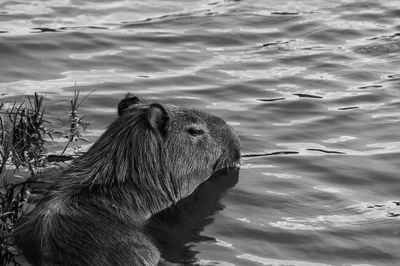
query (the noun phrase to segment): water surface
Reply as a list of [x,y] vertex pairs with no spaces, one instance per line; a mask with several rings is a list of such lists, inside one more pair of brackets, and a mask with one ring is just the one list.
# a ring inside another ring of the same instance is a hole
[[171,263],[201,265],[293,265],[298,266],[355,265],[400,265],[400,188],[398,175],[400,154],[400,10],[397,2],[388,0],[294,1],[259,0],[141,1],[8,0],[0,2],[0,92],[6,102],[37,91],[46,97],[50,128],[55,128],[55,140],[51,146],[52,152],[61,151],[65,144],[63,137],[68,107],[75,85],[84,95],[94,90],[79,110],[93,125],[79,144],[85,150],[115,117],[117,103],[128,91],[161,102],[196,107],[225,118],[239,133],[245,155],[237,184],[218,189],[211,201],[212,211],[205,211],[199,224],[191,225],[195,233],[186,237],[179,247],[168,247],[164,257]]

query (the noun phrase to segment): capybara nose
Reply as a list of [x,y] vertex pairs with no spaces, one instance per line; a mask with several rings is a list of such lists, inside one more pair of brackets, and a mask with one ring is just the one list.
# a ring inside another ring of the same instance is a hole
[[239,138],[235,131],[229,126],[227,126],[225,130],[225,145],[224,154],[221,156],[226,160],[225,162],[226,166],[231,167],[238,167],[240,163],[241,153],[241,147]]
[[233,154],[232,159],[233,157],[234,161],[240,161],[241,155],[241,153],[239,149],[235,149],[232,153]]
[[228,144],[230,146],[228,147],[231,152],[231,159],[236,162],[236,161],[240,161],[241,155],[241,147],[240,140],[236,132],[230,127],[229,126],[230,140]]
[[232,146],[231,144],[231,153],[230,157],[234,167],[239,167],[241,163],[241,151],[240,142],[234,142]]

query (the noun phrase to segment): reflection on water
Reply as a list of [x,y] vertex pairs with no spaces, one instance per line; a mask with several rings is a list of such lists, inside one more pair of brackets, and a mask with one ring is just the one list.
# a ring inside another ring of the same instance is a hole
[[237,183],[238,179],[239,171],[235,170],[228,172],[221,171],[215,174],[208,180],[202,184],[195,190],[193,194],[171,207],[152,217],[146,226],[147,231],[159,249],[163,257],[166,261],[185,265],[197,262],[195,258],[196,251],[191,250],[187,244],[191,242],[207,241],[223,247],[231,248],[232,244],[210,237],[203,236],[195,234],[213,221],[213,214],[225,208],[219,201],[229,188],[233,187]]
[[75,85],[85,94],[95,90],[79,109],[92,123],[92,130],[86,133],[81,149],[89,147],[116,115],[115,107],[126,92],[133,91],[148,99],[200,108],[225,118],[239,133],[243,148],[243,161],[238,184],[227,187],[210,198],[203,194],[199,198],[211,203],[208,212],[195,213],[203,208],[198,204],[191,210],[193,219],[175,220],[167,216],[166,221],[176,222],[171,238],[182,236],[176,245],[167,242],[162,248],[166,265],[178,265],[182,261],[195,265],[333,265],[398,265],[400,218],[399,202],[400,116],[400,59],[400,10],[397,1],[344,0],[340,1],[215,0],[153,1],[90,1],[62,0],[40,1],[0,1],[0,94],[10,104],[17,97],[39,91],[48,101],[49,127],[55,129],[52,153],[64,148],[62,117],[66,117]]
[[[374,222],[389,225],[386,223],[391,223],[396,227],[397,220],[390,219],[392,218],[400,216],[400,208],[398,202],[386,202],[388,203],[376,204],[367,204],[363,203],[356,206],[350,206],[346,208],[347,213],[352,208],[352,213],[342,214],[324,215],[311,218],[299,219],[291,217],[283,217],[283,221],[271,223],[271,226],[291,230],[323,230],[333,226],[334,227],[340,227],[357,226],[368,225]],[[337,191],[330,188],[329,190],[322,190],[329,193],[338,193]]]
[[262,265],[287,265],[306,266],[331,266],[327,264],[315,263],[300,261],[280,260],[273,259],[261,257],[249,254],[242,254],[244,255],[239,255],[238,258],[242,259],[256,262],[261,264]]

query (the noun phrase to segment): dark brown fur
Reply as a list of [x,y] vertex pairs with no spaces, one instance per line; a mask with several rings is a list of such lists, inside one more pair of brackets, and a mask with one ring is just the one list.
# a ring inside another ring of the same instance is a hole
[[147,235],[143,232],[143,227],[152,215],[172,205],[191,194],[197,186],[210,177],[214,172],[227,167],[236,166],[240,158],[240,145],[238,137],[222,119],[196,110],[155,103],[147,104],[131,94],[119,103],[118,110],[119,116],[86,154],[75,160],[60,174],[56,183],[38,204],[35,209],[22,218],[15,232],[16,243],[34,265],[156,265],[160,257],[159,252]]

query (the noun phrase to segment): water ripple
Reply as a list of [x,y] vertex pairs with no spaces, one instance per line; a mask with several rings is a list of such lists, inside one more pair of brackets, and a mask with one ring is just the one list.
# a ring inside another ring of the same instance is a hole
[[17,98],[37,91],[44,95],[48,103],[49,125],[57,128],[51,151],[56,152],[64,147],[62,118],[68,113],[68,101],[76,86],[83,92],[95,91],[80,109],[92,123],[93,130],[83,134],[87,141],[81,144],[83,149],[89,147],[116,115],[115,107],[124,94],[132,91],[146,98],[163,103],[192,106],[223,117],[239,134],[242,144],[243,159],[239,183],[218,202],[207,226],[192,230],[184,251],[174,246],[168,254],[180,254],[191,263],[210,265],[398,265],[399,199],[398,173],[400,156],[399,111],[400,61],[397,55],[400,50],[400,13],[397,1],[358,1],[354,0],[338,1],[313,0],[305,1],[252,0],[234,1],[226,0],[144,1],[116,0],[105,2],[61,0],[40,1],[6,0],[0,2],[0,93],[10,105]]

